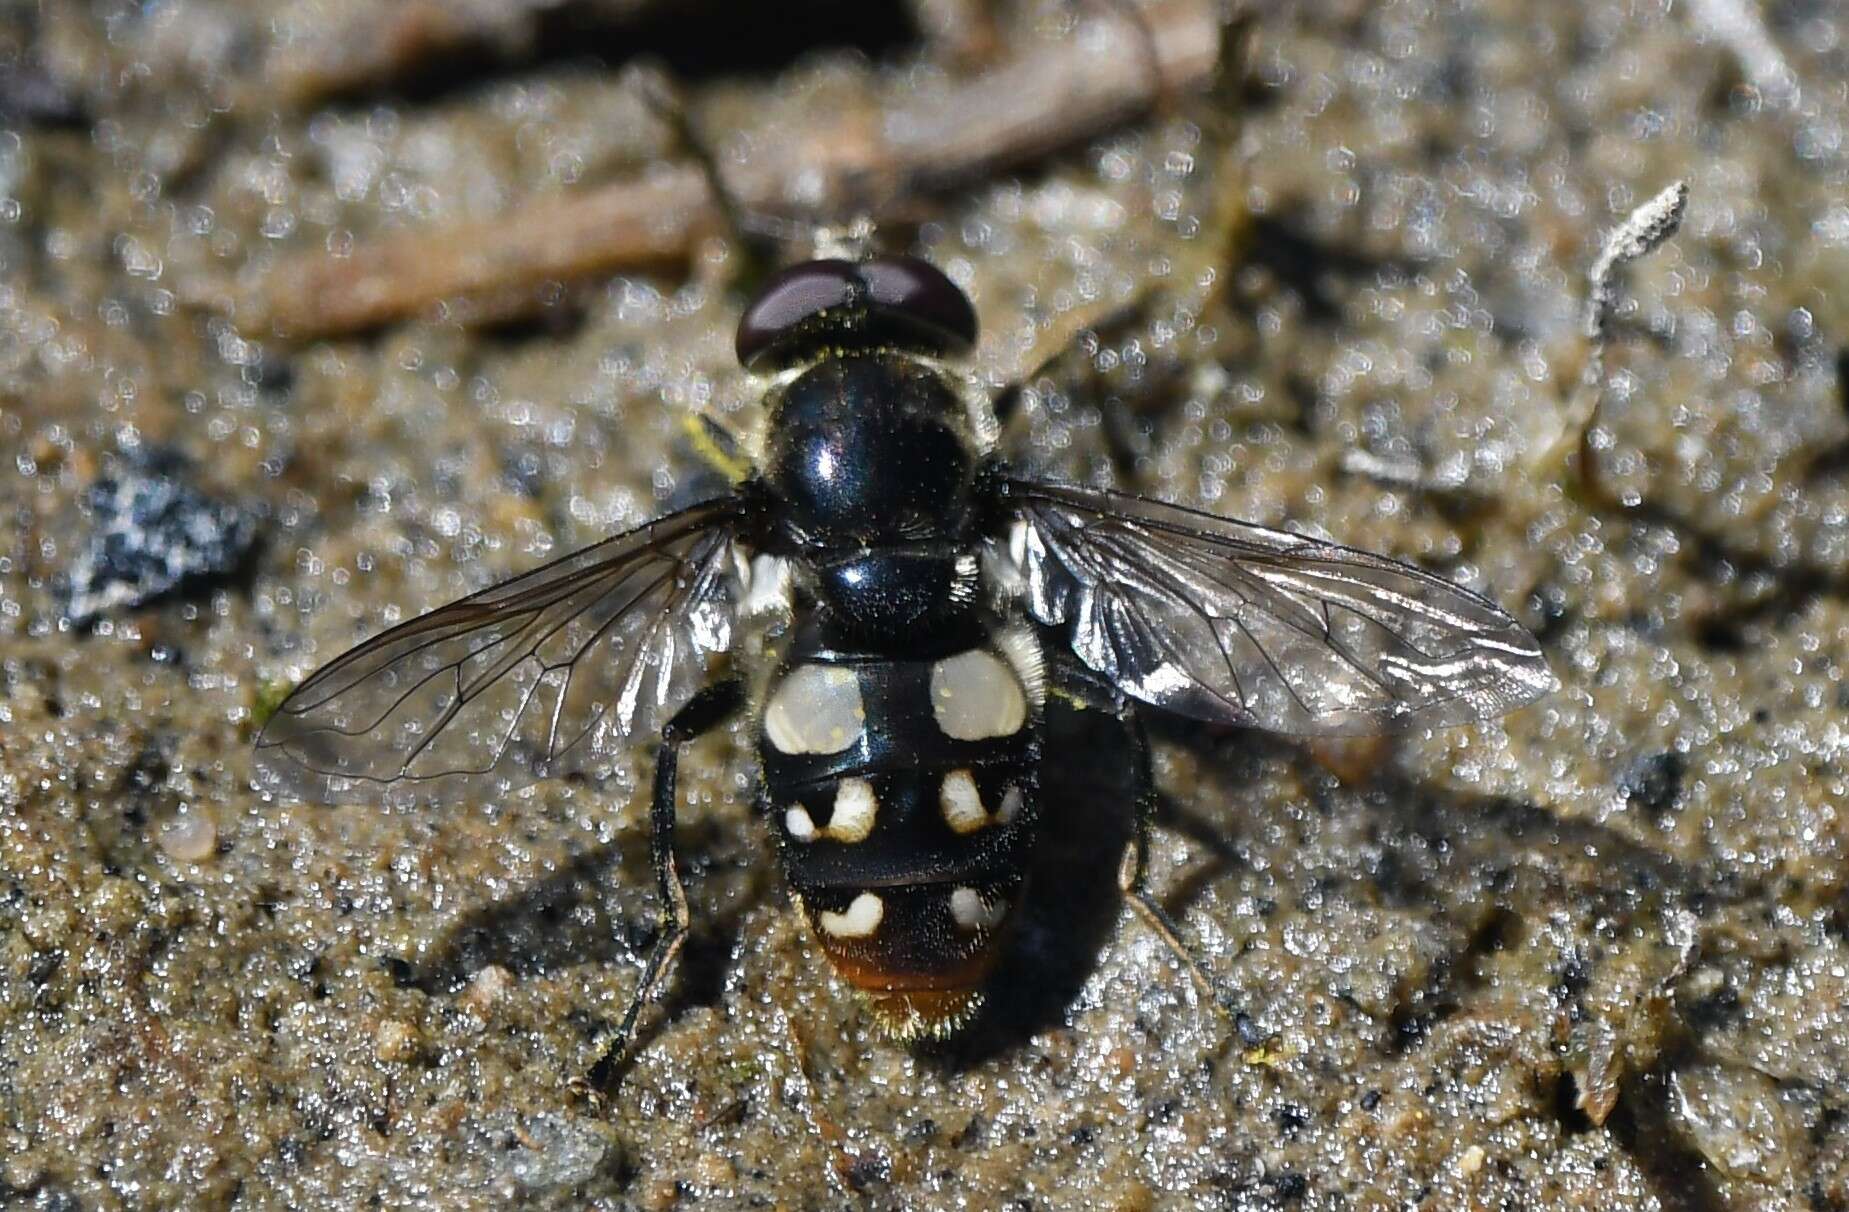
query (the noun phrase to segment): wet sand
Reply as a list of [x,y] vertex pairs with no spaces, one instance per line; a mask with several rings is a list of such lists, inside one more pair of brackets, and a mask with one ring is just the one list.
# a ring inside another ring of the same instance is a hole
[[[666,263],[315,338],[277,336],[262,318],[278,265],[495,217],[685,159],[628,67],[634,53],[666,55],[709,129],[826,116],[844,95],[943,88],[950,48],[871,21],[861,58],[820,36],[703,64],[697,26],[609,4],[485,6],[458,43],[398,32],[375,62],[354,5],[178,2],[8,16],[0,49],[0,565],[0,1204],[38,1209],[429,1206],[986,1209],[1809,1208],[1849,1207],[1849,414],[1848,20],[1829,3],[1266,4],[1215,90],[927,199],[914,247],[967,285],[986,323],[980,373],[1004,383],[1064,331],[1097,321],[1096,339],[1050,367],[1013,440],[1029,466],[1316,533],[1420,563],[1495,598],[1542,636],[1562,689],[1502,722],[1332,746],[1151,719],[1166,804],[1153,878],[1232,1008],[1218,1015],[1116,897],[1123,755],[1088,721],[1061,715],[1037,897],[973,1034],[920,1052],[884,1042],[799,928],[751,802],[750,737],[722,733],[683,759],[680,845],[697,932],[638,1058],[606,1106],[572,1088],[624,1007],[655,926],[646,837],[647,745],[605,785],[557,783],[444,811],[267,804],[248,787],[255,720],[311,668],[390,623],[716,489],[686,425],[701,410],[749,430],[760,389],[732,360],[740,248],[716,233]],[[1578,468],[1568,459],[1587,267],[1627,211],[1678,178],[1692,190],[1684,229],[1623,282],[1602,408]],[[1066,7],[1002,16],[1001,47],[1058,36]],[[176,526],[138,556],[105,537],[123,514]],[[232,542],[181,542],[190,518]]]

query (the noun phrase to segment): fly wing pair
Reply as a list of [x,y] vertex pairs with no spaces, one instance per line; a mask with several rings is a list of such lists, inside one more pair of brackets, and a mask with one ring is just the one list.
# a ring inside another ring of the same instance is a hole
[[[1490,719],[1533,700],[1557,685],[1532,635],[1496,605],[1441,578],[1390,559],[1277,530],[1121,494],[1010,479],[1000,489],[1015,526],[990,550],[1033,619],[1064,632],[1078,658],[1128,696],[1193,718],[1305,736],[1358,734]],[[320,668],[289,695],[262,730],[256,754],[259,785],[283,795],[324,802],[375,802],[391,792],[446,802],[569,772],[605,773],[627,744],[653,735],[704,681],[715,657],[729,649],[742,586],[736,539],[745,508],[731,496],[693,506],[394,627]]]

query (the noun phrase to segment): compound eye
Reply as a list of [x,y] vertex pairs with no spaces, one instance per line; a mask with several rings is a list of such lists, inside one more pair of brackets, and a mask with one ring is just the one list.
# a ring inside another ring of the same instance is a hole
[[978,320],[973,306],[963,291],[936,267],[913,256],[872,260],[860,267],[876,312],[905,323],[938,342],[943,353],[961,354],[973,347],[978,335]]
[[816,318],[847,308],[865,293],[856,265],[833,259],[799,263],[775,274],[743,313],[734,344],[740,363],[750,368]]
[[774,276],[742,315],[734,345],[741,364],[755,370],[788,365],[828,344],[877,346],[886,345],[933,354],[963,354],[973,348],[978,332],[977,316],[967,296],[939,269],[914,257],[891,257],[856,263],[828,258],[792,266]]

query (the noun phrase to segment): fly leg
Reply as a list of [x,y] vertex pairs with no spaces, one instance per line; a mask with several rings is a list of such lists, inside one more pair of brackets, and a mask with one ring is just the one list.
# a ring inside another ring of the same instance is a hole
[[1135,799],[1134,831],[1119,868],[1119,885],[1129,906],[1186,969],[1201,999],[1224,1017],[1231,1015],[1194,949],[1185,940],[1179,926],[1150,891],[1147,880],[1149,834],[1159,805],[1159,794],[1154,780],[1150,746],[1142,718],[1133,701],[1077,660],[1055,656],[1048,661],[1054,691],[1083,708],[1106,712],[1118,719],[1132,752]]
[[731,679],[704,687],[664,725],[655,765],[651,819],[651,860],[663,906],[659,931],[634,994],[618,1028],[599,1061],[589,1070],[588,1081],[595,1090],[607,1092],[614,1088],[618,1068],[628,1059],[641,1010],[655,1001],[664,976],[686,940],[690,919],[685,892],[674,853],[677,766],[681,747],[723,723],[743,703],[744,689],[742,681]]
[[1119,884],[1130,905],[1189,973],[1199,995],[1208,1006],[1225,1015],[1226,1009],[1201,960],[1181,935],[1180,927],[1150,891],[1147,881],[1149,831],[1159,803],[1153,777],[1150,748],[1142,717],[1135,708],[1126,704],[1117,713],[1133,751],[1136,783],[1135,828],[1119,870]]

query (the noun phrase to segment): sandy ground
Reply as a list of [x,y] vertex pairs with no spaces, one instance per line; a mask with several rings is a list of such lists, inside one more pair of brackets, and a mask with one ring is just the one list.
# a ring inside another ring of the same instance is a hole
[[[1005,381],[1041,336],[1107,315],[1094,340],[1049,369],[1018,440],[1028,463],[1412,558],[1498,599],[1541,635],[1563,688],[1534,708],[1480,727],[1313,749],[1272,737],[1153,720],[1167,805],[1154,878],[1239,1018],[1216,1015],[1115,895],[1123,757],[1083,719],[1062,718],[1039,896],[972,1036],[923,1052],[883,1042],[798,928],[752,803],[748,736],[716,736],[683,763],[682,845],[698,933],[642,1053],[607,1106],[573,1091],[631,990],[655,920],[644,838],[647,749],[605,786],[557,784],[446,811],[265,804],[248,787],[254,723],[283,687],[379,627],[713,489],[684,435],[699,409],[748,427],[758,387],[732,363],[735,246],[709,241],[690,265],[569,283],[516,323],[466,330],[441,312],[316,341],[282,339],[250,320],[282,258],[340,253],[635,174],[674,150],[622,63],[664,54],[717,129],[767,107],[797,120],[845,87],[938,88],[953,48],[875,23],[703,55],[724,20],[628,26],[624,5],[480,4],[469,55],[417,49],[370,67],[352,4],[101,3],[8,6],[0,58],[0,698],[0,1204],[34,1209],[443,1207],[1072,1209],[1849,1208],[1849,417],[1849,18],[1826,0],[1331,3],[1260,7],[1245,60],[1211,93],[928,202],[915,247],[967,284],[987,323],[982,372]],[[1625,284],[1603,407],[1579,467],[1550,453],[1571,431],[1586,269],[1621,216],[1677,178],[1692,190],[1685,228]],[[1002,46],[1061,36],[1066,7],[1003,8]],[[148,552],[131,544],[137,508],[170,523]]]

